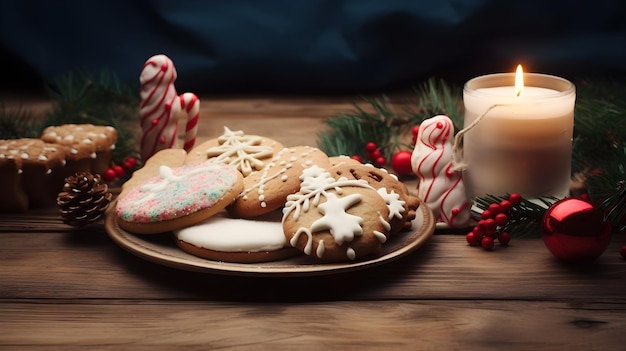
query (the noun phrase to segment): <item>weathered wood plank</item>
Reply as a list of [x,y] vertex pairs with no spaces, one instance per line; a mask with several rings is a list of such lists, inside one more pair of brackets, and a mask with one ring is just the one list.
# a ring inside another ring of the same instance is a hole
[[561,302],[509,301],[404,301],[301,303],[292,304],[188,302],[154,302],[139,299],[135,301],[57,301],[39,300],[26,303],[19,301],[0,301],[0,348],[4,350],[23,348],[42,350],[49,349],[153,349],[258,349],[291,350],[350,349],[368,350],[391,349],[427,349],[446,350],[469,349],[548,350],[586,349],[610,350],[623,343],[623,332],[626,328],[625,304],[594,304],[574,305]]
[[618,248],[626,243],[622,236],[616,236],[610,248],[595,264],[588,267],[574,267],[562,264],[549,253],[540,239],[514,240],[509,247],[490,252],[467,246],[462,235],[435,235],[432,240],[409,257],[377,267],[357,272],[325,277],[289,278],[250,278],[223,276],[177,270],[149,262],[128,253],[114,244],[103,229],[88,232],[24,232],[18,233],[0,232],[0,298],[119,298],[190,299],[250,300],[381,299],[496,299],[604,301],[622,301],[626,295],[626,263],[619,255]]

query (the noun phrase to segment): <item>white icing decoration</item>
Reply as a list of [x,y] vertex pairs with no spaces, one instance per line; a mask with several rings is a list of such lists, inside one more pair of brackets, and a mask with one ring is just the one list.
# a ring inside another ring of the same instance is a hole
[[356,257],[356,253],[353,248],[349,247],[346,252],[347,256],[350,260],[354,260]]
[[212,217],[196,225],[185,228],[174,232],[175,236],[179,239],[195,246],[216,251],[229,252],[250,252],[273,251],[285,247],[287,244],[282,228],[281,223],[277,221],[267,221],[229,218],[225,211],[221,211]]
[[303,251],[306,255],[310,255],[311,254],[313,241],[312,238],[312,234],[310,230],[306,228],[299,228],[289,242],[291,246],[295,247],[299,239],[300,235],[305,234],[306,234],[307,238],[307,241],[303,250]]
[[260,161],[273,155],[273,148],[260,145],[262,141],[262,137],[245,135],[243,131],[231,131],[228,127],[224,127],[224,134],[218,138],[219,146],[210,148],[206,152],[207,158],[214,158],[215,161],[220,162],[227,163],[236,167],[245,176],[249,175],[254,169],[258,170],[262,168],[265,162]]
[[326,193],[326,202],[316,207],[324,216],[311,224],[311,231],[316,232],[328,229],[339,246],[346,241],[352,241],[355,236],[360,236],[363,232],[362,223],[363,225],[363,218],[349,214],[345,211],[359,202],[363,199],[359,194],[354,194],[339,198],[332,193]]
[[316,254],[318,258],[322,258],[325,252],[324,240],[320,240],[318,243],[317,249],[316,250]]
[[389,210],[389,219],[396,217],[401,219],[403,216],[405,201],[399,200],[400,195],[396,193],[392,190],[388,194],[387,189],[383,187],[378,189],[378,193],[385,201]]
[[373,233],[378,240],[382,243],[385,243],[387,239],[387,237],[384,233],[377,231],[373,231]]

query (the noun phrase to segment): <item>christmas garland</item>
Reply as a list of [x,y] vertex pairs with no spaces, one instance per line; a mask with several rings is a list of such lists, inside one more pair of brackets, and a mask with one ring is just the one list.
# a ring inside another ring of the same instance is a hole
[[[584,195],[604,213],[616,231],[626,230],[626,83],[622,80],[594,79],[575,82],[577,87],[577,101],[575,107],[575,121],[572,156],[572,176],[582,182]],[[368,146],[375,145],[383,157],[378,161],[389,160],[400,151],[412,151],[413,145],[408,137],[414,129],[425,120],[439,114],[447,115],[453,121],[456,131],[462,130],[463,123],[462,90],[441,80],[430,79],[415,89],[415,96],[403,111],[397,111],[387,97],[376,99],[362,99],[366,107],[355,103],[355,110],[329,117],[325,122],[328,129],[319,135],[318,147],[330,155],[350,155],[382,165],[368,152]],[[537,220],[555,199],[544,199],[543,205],[526,206],[516,212],[517,218],[533,218],[532,221],[519,220],[508,224],[507,230],[517,236],[539,233]],[[473,199],[477,209],[473,213],[473,217],[478,220],[482,211],[505,198],[508,194],[492,194],[483,198]]]

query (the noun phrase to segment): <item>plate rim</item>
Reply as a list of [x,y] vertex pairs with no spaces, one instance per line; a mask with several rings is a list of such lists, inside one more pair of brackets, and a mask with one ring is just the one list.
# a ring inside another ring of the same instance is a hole
[[[353,271],[378,266],[406,256],[421,247],[434,235],[436,225],[432,211],[421,200],[416,212],[421,213],[422,221],[420,227],[406,235],[417,236],[417,238],[398,248],[388,253],[374,256],[370,259],[353,262],[299,264],[295,265],[272,265],[272,261],[260,264],[250,263],[234,263],[211,260],[194,256],[179,249],[182,256],[188,256],[189,258],[173,256],[143,244],[144,238],[155,234],[143,234],[137,235],[123,230],[117,223],[115,213],[109,212],[105,217],[105,229],[110,238],[118,245],[132,254],[148,261],[172,268],[203,273],[207,273],[240,276],[277,276],[281,277],[327,275]],[[273,262],[284,262],[290,259]]]

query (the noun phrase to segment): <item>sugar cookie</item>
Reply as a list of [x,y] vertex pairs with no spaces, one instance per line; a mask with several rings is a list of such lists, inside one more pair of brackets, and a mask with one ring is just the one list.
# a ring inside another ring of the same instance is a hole
[[199,257],[219,261],[241,263],[255,263],[279,260],[301,254],[300,252],[289,246],[284,236],[280,219],[276,220],[261,218],[255,220],[231,218],[224,210],[198,224],[174,232],[177,244],[182,250]]
[[210,217],[230,204],[243,189],[243,177],[234,167],[222,164],[207,162],[172,168],[166,165],[159,166],[159,175],[140,183],[126,192],[124,196],[118,199],[115,211],[120,227],[134,233],[145,234],[165,232],[186,227],[200,222]]

